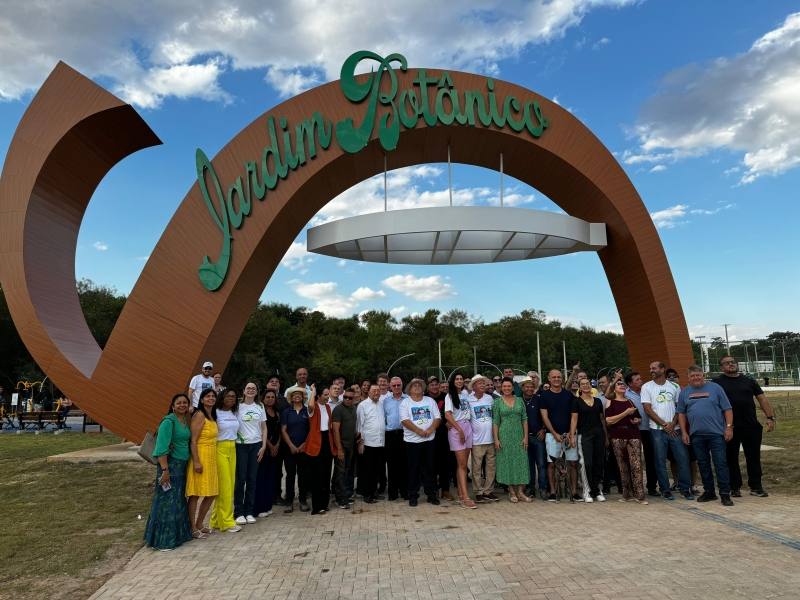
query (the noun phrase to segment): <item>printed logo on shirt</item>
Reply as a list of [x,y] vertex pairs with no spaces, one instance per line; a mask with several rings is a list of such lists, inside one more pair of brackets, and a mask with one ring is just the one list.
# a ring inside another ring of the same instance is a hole
[[207,389],[212,388],[213,384],[205,382],[202,383],[201,392]]
[[411,411],[412,421],[417,425],[422,425],[427,423],[431,421],[431,412],[428,406],[421,407],[411,407]]
[[492,420],[492,405],[475,405],[474,409],[476,420],[480,422],[488,422]]
[[[251,422],[256,421],[260,421],[261,413],[259,410],[250,409],[242,413],[242,421]],[[243,408],[240,404],[240,410]]]
[[707,392],[704,392],[700,393],[693,393],[689,395],[689,399],[696,399],[707,398],[711,395]]
[[670,389],[660,389],[657,398],[657,403],[674,403],[674,391]]

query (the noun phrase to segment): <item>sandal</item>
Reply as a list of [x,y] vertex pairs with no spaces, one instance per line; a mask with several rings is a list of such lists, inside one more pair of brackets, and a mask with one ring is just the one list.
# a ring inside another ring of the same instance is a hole
[[192,532],[192,536],[194,540],[201,539],[207,539],[208,536],[200,530],[196,530],[198,531]]
[[527,496],[524,494],[523,494],[519,496],[519,499],[525,502],[529,502],[528,503],[532,502],[532,501],[531,497]]
[[472,509],[476,509],[478,508],[476,504],[468,497],[466,498],[467,499],[461,500],[460,504],[463,508]]
[[516,494],[511,492],[509,492],[509,497],[511,502],[513,503],[517,503],[520,501],[519,500]]
[[213,528],[208,527],[204,527],[199,530],[202,533],[207,535],[213,533]]

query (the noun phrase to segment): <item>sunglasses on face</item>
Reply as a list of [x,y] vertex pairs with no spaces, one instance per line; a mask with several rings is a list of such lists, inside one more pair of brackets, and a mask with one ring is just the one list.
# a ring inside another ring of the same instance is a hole
[[736,365],[737,363],[737,361],[733,360],[728,360],[730,361],[725,361],[721,364],[724,366]]
[[345,395],[344,394],[343,399],[348,400],[346,399],[351,399],[351,400],[355,397],[352,395]]

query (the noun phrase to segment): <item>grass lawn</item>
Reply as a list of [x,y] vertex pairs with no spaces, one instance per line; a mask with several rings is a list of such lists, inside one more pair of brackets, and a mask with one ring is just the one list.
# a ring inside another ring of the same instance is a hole
[[[800,493],[800,436],[800,392],[770,392],[766,394],[772,406],[778,420],[775,432],[767,434],[765,427],[762,444],[784,448],[783,450],[762,452],[763,486],[769,492],[780,492],[790,494]],[[746,483],[744,454],[740,452],[740,462],[746,488]],[[763,414],[758,408],[759,419],[764,423]]]
[[46,463],[46,456],[121,442],[120,438],[112,434],[67,433],[57,436],[50,433],[39,435],[0,434],[0,506],[4,515],[0,525],[0,598],[88,598],[114,573],[119,570],[142,544],[141,540],[152,497],[154,467],[146,463],[98,463],[90,464]]

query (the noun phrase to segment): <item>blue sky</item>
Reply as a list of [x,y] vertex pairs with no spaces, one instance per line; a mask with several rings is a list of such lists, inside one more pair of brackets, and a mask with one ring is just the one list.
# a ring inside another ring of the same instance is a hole
[[[320,6],[309,2],[184,2],[119,2],[102,9],[85,4],[40,2],[35,20],[24,5],[0,14],[2,57],[0,75],[0,159],[4,157],[15,128],[30,99],[59,58],[135,105],[165,145],[128,157],[101,183],[83,221],[76,258],[77,276],[129,292],[172,214],[196,178],[194,151],[199,146],[211,157],[248,123],[287,97],[337,76],[342,60],[355,50],[371,49],[383,55],[396,51],[408,56],[409,65],[483,72],[527,87],[571,109],[621,161],[659,228],[692,335],[723,336],[722,323],[731,323],[732,339],[745,339],[800,327],[793,300],[800,290],[795,238],[800,184],[800,18],[798,2],[571,0],[442,2],[434,15],[422,0],[405,1],[403,14],[392,15],[363,0]],[[531,307],[563,321],[621,332],[618,314],[597,255],[586,253],[520,263],[442,268],[343,262],[306,253],[304,232],[273,276],[261,299],[315,307],[338,316],[374,309],[391,310],[399,317],[433,308],[462,308],[489,321]],[[447,175],[442,164],[390,172],[390,209],[446,203]],[[455,164],[452,183],[461,204],[487,204],[497,199],[498,174]],[[315,219],[321,222],[382,207],[382,181],[370,180],[328,205]],[[533,188],[506,179],[506,195],[523,208],[555,210],[555,205]],[[576,294],[578,279],[590,282],[589,293]]]

